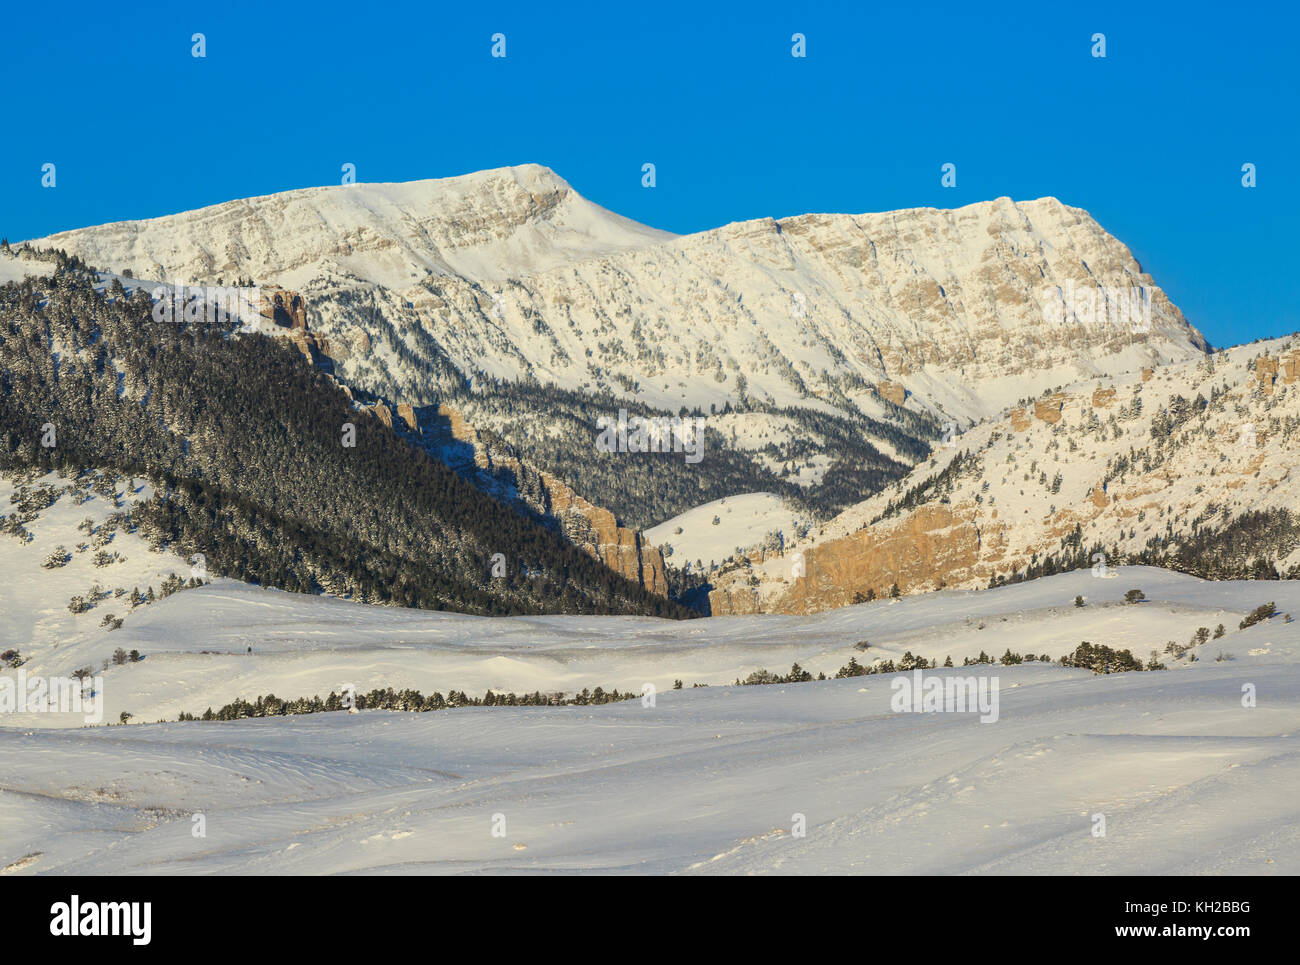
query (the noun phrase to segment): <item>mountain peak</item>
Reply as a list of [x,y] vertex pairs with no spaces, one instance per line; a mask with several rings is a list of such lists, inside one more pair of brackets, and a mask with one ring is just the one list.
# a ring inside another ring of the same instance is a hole
[[[435,393],[426,373],[448,362],[463,379],[531,380],[576,391],[611,391],[675,412],[681,406],[719,409],[746,399],[798,407],[835,407],[883,416],[881,398],[967,420],[992,415],[1021,395],[1107,371],[1200,356],[1206,344],[1120,242],[1083,211],[1049,197],[1019,202],[1004,196],[951,209],[917,208],[869,214],[806,214],[778,220],[766,217],[678,237],[631,221],[588,201],[548,167],[529,163],[450,178],[309,188],[156,219],[72,231],[43,240],[103,269],[131,270],[137,278],[209,283],[244,276],[299,292],[310,307],[312,329],[337,347],[340,376],[397,399],[427,402]],[[1135,316],[1123,315],[1118,299],[1139,288],[1145,297]],[[1079,290],[1086,300],[1065,310],[1061,293]],[[389,340],[401,337],[400,359],[386,356]]]
[[455,275],[493,283],[578,260],[665,241],[675,236],[628,220],[586,200],[548,167],[530,163],[441,179],[320,186],[239,200],[149,220],[121,222],[50,235],[34,244],[62,248],[96,265],[131,270],[138,277],[203,282],[243,275],[292,287],[342,280],[406,289],[429,276]]

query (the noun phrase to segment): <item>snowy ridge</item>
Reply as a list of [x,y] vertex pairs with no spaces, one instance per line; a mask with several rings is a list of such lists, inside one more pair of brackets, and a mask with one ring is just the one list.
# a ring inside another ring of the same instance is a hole
[[514,272],[543,270],[573,261],[672,239],[672,234],[639,225],[586,201],[550,170],[534,164],[451,178],[400,183],[323,186],[227,202],[189,212],[140,221],[126,221],[52,235],[34,244],[78,252],[90,264],[132,269],[137,276],[210,282],[218,276],[247,276],[293,288],[323,277],[348,278],[401,289],[431,273],[501,281]]
[[[183,214],[59,233],[35,244],[61,247],[102,268],[194,282],[248,276],[304,293],[312,327],[345,349],[338,358],[340,377],[364,388],[417,404],[431,400],[427,378],[401,358],[375,324],[381,316],[417,360],[445,353],[467,377],[523,378],[586,391],[606,389],[661,407],[722,405],[745,397],[782,404],[880,413],[873,392],[880,382],[902,386],[922,406],[966,422],[997,411],[1013,393],[1199,354],[1205,343],[1123,246],[1084,212],[1049,198],[1017,203],[1004,198],[947,211],[920,209],[861,215],[830,214],[748,221],[680,237],[636,224],[589,203],[549,169],[528,165],[441,180],[316,188],[234,202]],[[1070,313],[1053,323],[1049,306],[1071,286],[1151,293],[1150,332]]]

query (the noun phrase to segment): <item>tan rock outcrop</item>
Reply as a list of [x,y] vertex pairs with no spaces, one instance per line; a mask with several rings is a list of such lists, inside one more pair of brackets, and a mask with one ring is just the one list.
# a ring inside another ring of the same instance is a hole
[[318,336],[314,333],[295,328],[288,333],[287,338],[314,365],[325,363],[327,358],[331,357],[331,348],[329,340]]
[[885,380],[876,384],[875,389],[877,394],[881,397],[897,405],[901,405],[905,402],[906,396],[906,389],[900,384],[889,380]]
[[[667,596],[668,589],[664,559],[658,548],[650,545],[641,532],[619,525],[613,513],[588,501],[557,477],[526,464],[512,454],[490,449],[479,432],[467,421],[459,410],[444,404],[439,406],[438,413],[446,422],[446,432],[449,437],[472,448],[475,467],[489,474],[506,473],[514,478],[518,496],[536,511],[556,520],[565,536],[581,549],[616,572],[660,596]],[[536,486],[518,484],[526,479],[537,482]]]
[[1266,394],[1271,394],[1279,373],[1280,359],[1266,356],[1255,360],[1253,367],[1256,381],[1260,390]]
[[277,325],[294,329],[307,330],[306,309],[306,302],[298,292],[272,286],[263,289],[261,293],[262,302],[260,312],[263,318]]
[[[847,605],[873,591],[878,599],[887,597],[895,583],[902,592],[977,575],[982,536],[969,511],[957,512],[944,505],[922,507],[902,519],[876,525],[812,547],[804,553],[805,576],[796,578],[792,586],[762,610],[767,612],[812,613]],[[758,611],[759,598],[742,584],[721,588],[710,593],[711,611],[716,615]]]
[[562,522],[564,531],[575,543],[611,569],[661,596],[667,596],[667,584],[663,558],[658,549],[648,544],[640,532],[618,525],[612,512],[589,502],[551,474],[541,472],[552,511]]
[[1061,422],[1063,406],[1068,396],[1062,393],[1056,393],[1043,399],[1036,400],[1034,406],[1034,413],[1035,417],[1050,424],[1055,424]]
[[1282,381],[1286,384],[1295,383],[1300,377],[1300,348],[1281,356],[1281,363]]
[[1107,408],[1114,404],[1116,397],[1116,390],[1113,388],[1099,388],[1094,390],[1092,397],[1092,406],[1098,408]]

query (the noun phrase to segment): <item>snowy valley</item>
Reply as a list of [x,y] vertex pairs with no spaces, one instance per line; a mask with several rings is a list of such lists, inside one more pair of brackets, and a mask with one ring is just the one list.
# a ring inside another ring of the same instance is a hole
[[[0,251],[0,874],[1300,874],[1300,864],[1300,346],[1296,335],[1213,351],[1124,247],[1085,212],[1050,198],[868,214],[754,220],[678,237],[592,205],[546,167],[526,165],[436,181],[310,188],[160,218],[68,231]],[[597,425],[619,415],[702,420],[703,455],[597,450]],[[156,319],[159,284],[257,289],[253,310],[226,330]],[[1150,314],[1117,325],[1106,309],[1052,316],[1052,298],[1079,289],[1144,292]],[[84,682],[94,712],[49,709],[18,695],[30,681]],[[979,707],[921,703],[925,681],[979,693]]]

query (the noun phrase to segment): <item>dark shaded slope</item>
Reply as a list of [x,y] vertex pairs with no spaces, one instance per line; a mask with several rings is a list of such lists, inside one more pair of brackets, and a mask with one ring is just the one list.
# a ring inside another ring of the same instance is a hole
[[[637,613],[682,617],[686,611],[625,580],[541,526],[507,509],[426,454],[404,443],[380,422],[354,410],[345,392],[284,340],[155,322],[150,298],[138,289],[129,299],[117,284],[105,297],[94,290],[92,275],[76,262],[63,261],[57,276],[0,287],[0,464],[114,469],[154,479],[158,497],[134,517],[148,535],[188,552],[203,552],[212,571],[298,592],[327,590],[400,605],[478,613]],[[506,577],[490,577],[491,557],[500,552],[506,559]],[[346,423],[355,426],[355,447],[343,445]],[[40,445],[52,425],[57,442],[52,448]]]

